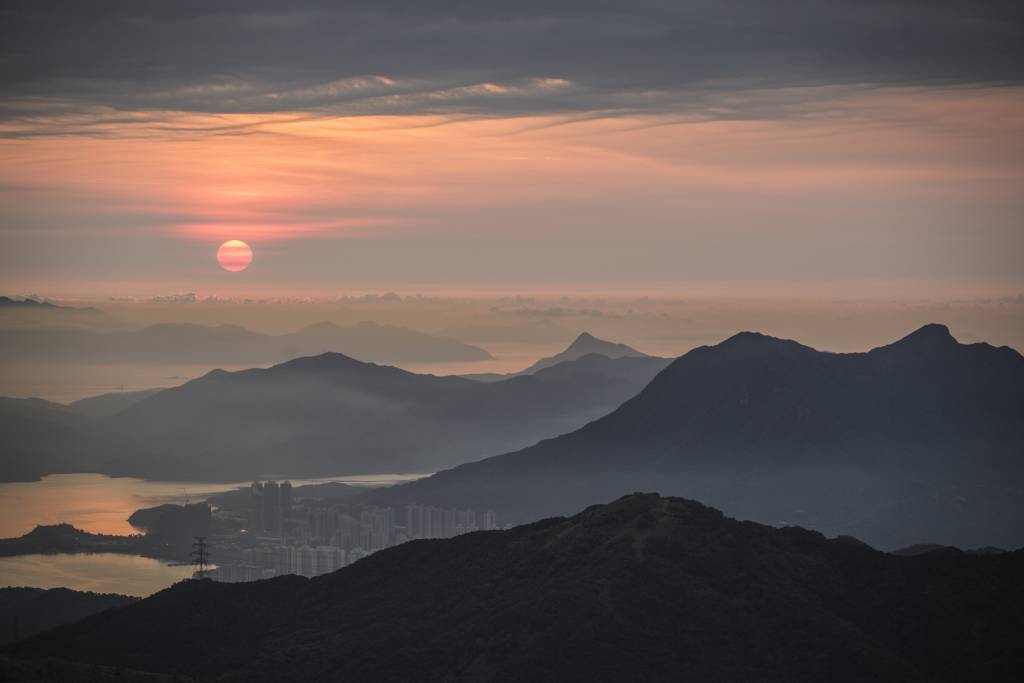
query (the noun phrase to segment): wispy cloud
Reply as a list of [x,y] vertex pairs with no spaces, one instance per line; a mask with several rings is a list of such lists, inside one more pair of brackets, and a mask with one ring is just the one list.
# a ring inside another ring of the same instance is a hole
[[48,0],[10,1],[0,7],[0,77],[8,102],[0,112],[4,118],[53,116],[62,113],[178,111],[213,114],[313,112],[329,116],[459,114],[498,116],[601,112],[603,116],[689,112],[725,116],[759,115],[771,106],[771,99],[736,98],[744,92],[811,86],[884,86],[1021,83],[1024,42],[1024,9],[1011,0],[855,2],[836,0],[765,3],[755,0],[636,0],[599,3],[577,0],[536,3],[472,2],[248,2],[167,3],[146,1],[83,4]]

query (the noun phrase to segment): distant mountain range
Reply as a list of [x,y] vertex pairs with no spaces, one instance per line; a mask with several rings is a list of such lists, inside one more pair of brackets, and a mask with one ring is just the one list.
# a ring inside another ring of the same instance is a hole
[[16,299],[8,296],[0,296],[0,311],[5,311],[9,310],[18,311],[29,311],[81,313],[92,315],[102,313],[99,309],[88,307],[83,308],[59,305],[53,303],[49,301],[42,301],[28,297],[20,299]]
[[1024,552],[975,556],[948,549],[905,558],[876,551],[851,538],[830,539],[799,528],[778,529],[730,519],[711,508],[683,499],[638,493],[566,518],[555,518],[505,531],[472,533],[447,540],[410,542],[372,555],[334,573],[312,579],[290,576],[238,585],[188,580],[143,600],[31,638],[8,649],[10,656],[56,658],[227,681],[627,681],[1009,681],[1024,678]]
[[[466,374],[461,376],[480,381],[497,381],[511,377],[525,375],[534,374],[541,370],[569,361],[573,361],[589,355],[597,355],[609,358],[654,358],[624,344],[610,342],[596,338],[587,332],[583,332],[563,351],[552,356],[542,358],[524,370],[509,374],[487,373]],[[664,361],[667,366],[669,359],[659,359]]]
[[395,363],[458,362],[480,361],[492,358],[486,350],[454,340],[431,335],[406,328],[366,322],[344,327],[323,321],[286,335],[264,335],[234,325],[206,326],[193,324],[167,323],[149,326],[139,330],[106,332],[66,328],[0,328],[0,358],[7,362],[154,364],[259,364],[333,351],[371,362]]
[[[0,401],[0,423],[11,413],[11,429],[3,439],[16,447],[0,465],[0,478],[16,479],[63,471],[89,471],[163,479],[232,481],[271,474],[290,477],[393,472],[430,472],[570,431],[606,413],[636,393],[670,361],[652,358],[608,358],[593,354],[525,376],[489,383],[412,373],[393,367],[364,363],[335,352],[297,359],[268,368],[233,372],[217,370],[181,386],[142,396],[107,395],[65,406],[39,401]],[[22,430],[18,420],[31,416]]]
[[574,432],[518,451],[463,465],[422,480],[369,494],[372,501],[397,505],[414,502],[494,508],[506,519],[525,521],[568,511],[633,490],[652,490],[704,500],[735,516],[775,524],[800,524],[831,534],[851,534],[883,549],[925,542],[964,546],[1024,546],[1024,367],[1024,358],[1012,348],[958,343],[943,325],[928,325],[894,344],[863,353],[834,354],[754,333],[741,333],[715,346],[697,348],[671,363],[643,391],[610,414]]
[[0,296],[0,309],[18,309],[23,308],[27,309],[36,308],[58,308],[53,303],[40,301],[30,298],[17,299],[6,296]]

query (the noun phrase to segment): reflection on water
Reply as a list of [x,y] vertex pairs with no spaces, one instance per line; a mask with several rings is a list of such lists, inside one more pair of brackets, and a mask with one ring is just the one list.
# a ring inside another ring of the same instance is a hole
[[167,566],[167,562],[138,556],[105,553],[93,554],[61,554],[45,555],[39,554],[0,558],[0,586],[22,586],[44,588],[64,587],[78,590],[141,596],[147,596],[191,576],[193,568],[189,566]]
[[[133,478],[112,478],[98,474],[66,474],[45,476],[41,481],[6,483],[0,484],[0,537],[16,537],[31,531],[36,525],[66,522],[89,532],[122,535],[139,533],[125,521],[137,509],[165,503],[182,503],[189,499],[194,502],[211,493],[245,486],[248,482],[232,483],[156,482]],[[338,481],[359,485],[383,485],[419,478],[422,474],[380,474],[331,477],[292,481],[294,485]]]
[[39,481],[0,484],[0,537],[11,537],[23,535],[38,525],[66,522],[90,532],[123,535],[138,533],[125,521],[135,510],[166,502],[183,502],[188,495],[194,499],[204,494],[231,488],[223,484],[189,484],[147,481],[133,478],[112,478],[97,474],[48,475]]
[[[49,475],[38,482],[0,483],[0,537],[15,537],[31,531],[36,525],[66,522],[93,533],[122,534],[138,533],[125,521],[137,509],[169,502],[183,502],[187,499],[198,500],[213,492],[229,490],[248,483],[215,484],[187,482],[155,482],[131,478],[112,478],[98,474]],[[78,590],[146,596],[191,576],[192,567],[169,567],[165,561],[124,554],[99,553],[95,554],[39,554],[0,558],[0,586],[65,587]],[[292,480],[295,485],[338,481],[355,485],[387,485],[426,476],[421,474],[373,474]]]

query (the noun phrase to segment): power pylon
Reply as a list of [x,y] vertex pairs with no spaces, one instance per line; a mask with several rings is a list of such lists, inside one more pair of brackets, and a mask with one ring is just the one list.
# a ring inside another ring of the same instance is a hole
[[194,574],[194,578],[202,579],[207,578],[209,561],[209,550],[204,536],[198,536],[192,545],[191,558],[192,564],[196,565],[197,569]]

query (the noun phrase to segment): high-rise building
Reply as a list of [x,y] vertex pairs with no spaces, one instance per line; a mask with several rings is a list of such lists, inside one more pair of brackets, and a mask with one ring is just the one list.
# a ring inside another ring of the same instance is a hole
[[498,529],[496,514],[493,510],[487,510],[484,516],[484,521],[483,530],[494,530]]
[[280,485],[273,480],[265,483],[255,482],[250,486],[250,533],[256,536],[270,536],[282,539],[285,529],[285,521],[290,514],[292,503],[292,487],[288,481]]
[[296,550],[298,563],[297,571],[295,573],[308,577],[312,577],[318,575],[318,557],[316,549],[308,546],[302,546]]
[[293,495],[292,484],[288,481],[283,481],[280,486],[280,506],[282,519],[285,524],[292,514]]
[[263,515],[264,507],[263,501],[264,487],[260,482],[254,482],[250,488],[250,511],[249,530],[252,535],[259,536],[263,534],[264,526],[264,519]]
[[283,524],[282,520],[280,500],[280,488],[276,481],[269,481],[264,484],[263,493],[264,513],[263,511],[264,523],[263,533],[280,538]]

